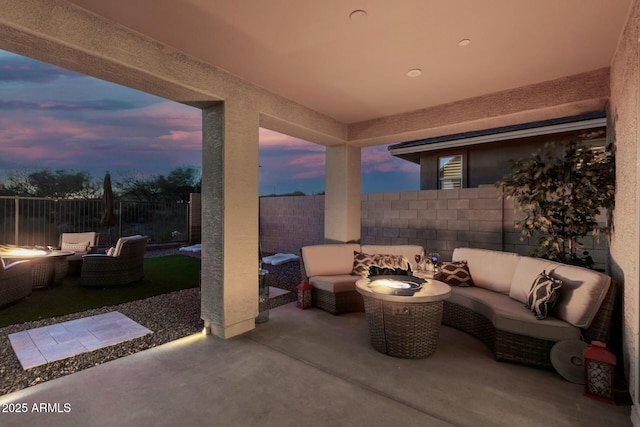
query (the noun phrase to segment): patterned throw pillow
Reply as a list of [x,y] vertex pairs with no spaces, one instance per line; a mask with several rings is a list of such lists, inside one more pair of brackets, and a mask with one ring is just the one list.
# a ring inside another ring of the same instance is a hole
[[456,261],[454,262],[443,262],[440,269],[442,274],[442,281],[452,286],[465,287],[473,286],[473,284],[469,269],[466,261]]
[[354,251],[354,256],[353,269],[352,274],[358,275],[364,277],[368,277],[369,273],[369,269],[373,262],[374,256],[365,253]]
[[61,250],[67,251],[80,252],[87,252],[90,243],[88,240],[87,242],[77,243],[62,242],[61,246]]
[[534,280],[528,296],[527,303],[524,305],[533,312],[538,320],[545,319],[552,309],[557,301],[559,296],[559,290],[563,284],[561,280],[553,278],[544,271]]
[[374,256],[374,265],[381,268],[390,269],[394,270],[397,269],[404,270],[408,270],[410,267],[409,261],[402,255],[378,254]]

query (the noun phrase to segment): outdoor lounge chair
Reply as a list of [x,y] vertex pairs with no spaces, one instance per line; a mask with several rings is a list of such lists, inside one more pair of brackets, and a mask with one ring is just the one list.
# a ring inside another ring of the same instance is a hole
[[[74,232],[72,233],[61,233],[59,240],[59,249],[72,251],[76,254],[67,257],[65,261],[68,266],[68,274],[78,276],[80,273],[82,262],[82,257],[87,254],[91,254],[98,243],[99,233],[95,232]],[[65,273],[62,277],[67,274]]]
[[28,260],[14,262],[5,266],[4,261],[0,262],[0,292],[0,306],[8,305],[18,301],[30,295],[32,291],[32,265]]
[[83,257],[81,273],[81,285],[86,286],[97,287],[126,285],[141,280],[144,276],[144,271],[143,267],[145,250],[149,237],[137,235],[135,236],[123,237],[119,239],[114,248],[109,249],[108,254],[88,254]]

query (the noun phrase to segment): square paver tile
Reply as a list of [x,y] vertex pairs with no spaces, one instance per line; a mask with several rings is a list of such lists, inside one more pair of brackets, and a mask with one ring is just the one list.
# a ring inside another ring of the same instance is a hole
[[153,332],[129,318],[118,312],[110,312],[103,314],[70,321],[16,333],[9,335],[9,339],[18,358],[24,369],[67,358],[85,352],[94,350],[143,336]]

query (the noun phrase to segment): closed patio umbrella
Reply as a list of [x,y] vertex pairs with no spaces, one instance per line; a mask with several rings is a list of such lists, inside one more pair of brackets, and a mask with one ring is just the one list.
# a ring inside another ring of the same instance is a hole
[[100,222],[102,226],[109,227],[109,244],[113,243],[112,242],[111,235],[111,228],[115,223],[115,218],[113,202],[113,194],[110,174],[108,170],[104,178],[103,188],[104,194],[103,192],[104,211]]

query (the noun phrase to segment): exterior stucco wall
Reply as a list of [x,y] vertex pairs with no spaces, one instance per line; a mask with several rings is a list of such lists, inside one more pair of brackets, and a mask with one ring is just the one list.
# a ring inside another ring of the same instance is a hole
[[640,425],[638,406],[640,402],[640,388],[638,371],[639,357],[639,284],[638,265],[640,257],[639,218],[639,161],[638,157],[639,137],[638,127],[640,78],[639,66],[640,8],[637,2],[633,8],[611,66],[611,95],[608,115],[610,120],[608,137],[616,143],[616,206],[613,218],[615,229],[611,244],[611,271],[615,280],[622,284],[624,321],[623,349],[625,358],[624,367],[629,376],[629,384],[631,395],[635,405],[632,417],[636,425]]
[[546,143],[552,142],[558,146],[566,146],[570,142],[576,140],[585,131],[568,132],[502,141],[440,150],[424,151],[420,156],[420,190],[432,190],[438,188],[439,170],[438,157],[460,154],[463,155],[463,188],[473,188],[483,185],[491,185],[500,180],[511,171],[511,161],[529,158],[540,149],[544,148]]

